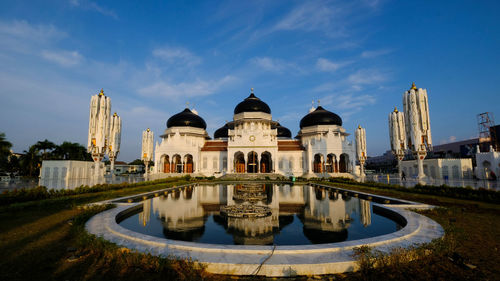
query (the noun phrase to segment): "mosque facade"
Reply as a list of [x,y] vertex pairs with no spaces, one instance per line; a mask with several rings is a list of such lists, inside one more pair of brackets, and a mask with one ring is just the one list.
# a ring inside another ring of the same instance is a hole
[[227,174],[276,174],[286,176],[302,176],[306,177],[323,176],[338,176],[353,177],[359,173],[359,168],[356,164],[356,145],[348,140],[349,133],[342,127],[342,119],[336,114],[325,109],[321,106],[311,108],[310,112],[301,119],[299,133],[293,139],[291,131],[272,119],[270,106],[254,95],[253,88],[251,94],[234,108],[233,120],[215,131],[212,139],[206,131],[206,123],[196,111],[188,108],[170,117],[167,122],[167,128],[160,137],[161,141],[156,143],[154,154],[155,163],[153,173],[158,175],[169,176],[184,174],[192,174],[217,177]]

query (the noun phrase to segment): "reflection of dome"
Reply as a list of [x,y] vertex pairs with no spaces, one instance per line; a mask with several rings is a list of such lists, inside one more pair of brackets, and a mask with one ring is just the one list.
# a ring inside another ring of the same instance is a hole
[[167,122],[167,128],[174,127],[182,127],[186,126],[199,128],[206,129],[206,124],[204,120],[199,116],[191,111],[190,109],[186,108],[185,110],[170,117]]
[[271,127],[273,128],[271,129],[277,129],[277,137],[280,138],[291,138],[291,131],[287,128],[281,125],[279,124],[281,123],[277,123]]
[[335,125],[342,126],[342,119],[336,114],[327,110],[320,106],[318,106],[314,111],[304,116],[300,122],[300,127],[301,129],[305,127],[320,125]]
[[257,98],[252,92],[249,97],[248,97],[237,105],[234,110],[234,114],[236,114],[244,112],[262,112],[266,113],[271,114],[271,111],[269,107],[266,103]]
[[214,132],[214,139],[227,138],[228,138],[228,130],[230,129],[234,129],[234,122],[232,121],[227,123],[224,126],[218,129]]

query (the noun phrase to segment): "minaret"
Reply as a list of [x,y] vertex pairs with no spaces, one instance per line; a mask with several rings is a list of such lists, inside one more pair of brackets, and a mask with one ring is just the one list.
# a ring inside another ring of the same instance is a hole
[[152,159],[153,151],[154,138],[154,134],[149,128],[145,131],[143,131],[142,138],[142,155],[141,159],[144,163],[146,168],[146,171],[145,175],[147,176],[149,172],[149,163]]
[[403,96],[404,115],[405,117],[406,133],[408,146],[417,158],[418,166],[418,178],[421,183],[425,176],[423,169],[423,161],[427,154],[427,150],[432,150],[432,142],[430,126],[427,90],[420,88],[418,90],[413,82],[411,89],[405,92]]
[[111,167],[110,171],[112,175],[114,172],[114,167],[115,161],[119,153],[121,141],[121,127],[122,129],[121,118],[117,115],[116,111],[111,118],[109,134],[109,140],[108,153],[109,159],[111,163]]
[[359,125],[355,132],[356,149],[357,157],[359,161],[360,165],[360,173],[361,179],[363,179],[365,175],[364,170],[364,165],[367,158],[366,141],[366,132],[364,128],[363,128]]
[[89,122],[88,143],[87,149],[88,149],[89,154],[90,152],[95,163],[95,167],[94,176],[98,178],[101,174],[99,170],[100,168],[100,163],[104,157],[105,153],[107,152],[107,148],[109,137],[110,111],[111,109],[111,99],[104,95],[103,89],[101,89],[100,93],[91,97]]
[[391,147],[392,153],[397,157],[398,163],[398,171],[400,179],[402,178],[401,162],[404,158],[406,148],[407,149],[405,125],[405,117],[403,112],[399,112],[395,106],[394,111],[389,114],[389,131]]

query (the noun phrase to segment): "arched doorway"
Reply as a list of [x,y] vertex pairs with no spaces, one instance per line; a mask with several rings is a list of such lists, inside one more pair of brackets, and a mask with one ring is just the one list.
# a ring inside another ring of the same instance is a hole
[[248,157],[247,172],[250,173],[258,173],[258,154],[255,152],[253,151],[248,153]]
[[182,173],[182,167],[181,156],[177,154],[172,157],[172,172],[175,173]]
[[266,151],[261,154],[260,169],[261,173],[271,173],[272,165],[272,160],[271,155],[270,153]]
[[184,156],[184,173],[193,173],[193,159],[192,155],[188,154]]
[[163,172],[166,173],[170,173],[170,159],[168,155],[165,155],[163,158]]
[[241,152],[236,152],[234,156],[234,162],[235,172],[238,173],[245,173],[245,163],[244,154]]
[[333,154],[331,153],[327,155],[326,167],[326,171],[329,173],[333,173],[336,172],[336,156]]
[[323,157],[320,153],[314,155],[314,161],[313,165],[314,169],[314,173],[322,173],[323,171]]
[[344,153],[340,155],[339,172],[342,173],[348,173],[349,161],[349,155],[348,155]]

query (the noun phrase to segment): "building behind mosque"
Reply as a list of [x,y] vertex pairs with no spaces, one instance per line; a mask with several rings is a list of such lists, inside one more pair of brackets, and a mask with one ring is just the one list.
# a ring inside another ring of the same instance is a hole
[[161,143],[156,143],[154,155],[155,164],[153,173],[160,177],[176,174],[194,174],[206,176],[221,176],[227,174],[279,174],[285,176],[339,176],[352,177],[358,173],[355,156],[355,145],[347,139],[349,135],[343,127],[340,116],[321,107],[313,108],[300,120],[300,131],[294,139],[290,130],[273,120],[270,107],[252,93],[235,107],[233,120],[216,130],[212,139],[207,133],[205,120],[194,110],[187,108],[169,118],[167,122],[167,128],[161,136]]

